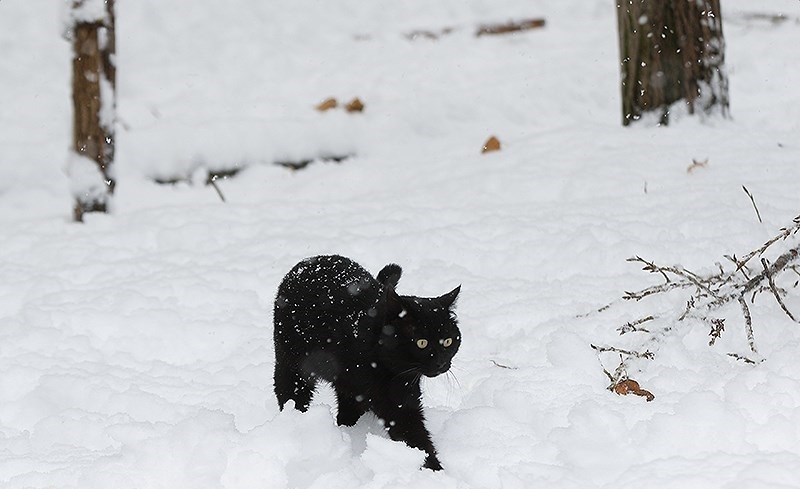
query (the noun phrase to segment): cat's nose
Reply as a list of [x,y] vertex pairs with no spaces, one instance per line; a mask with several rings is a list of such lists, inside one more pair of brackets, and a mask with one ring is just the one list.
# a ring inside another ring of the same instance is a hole
[[439,362],[437,363],[436,368],[439,373],[443,373],[450,369],[450,362],[446,360],[447,361]]
[[442,362],[434,362],[431,368],[424,374],[429,377],[435,377],[444,373],[448,371],[450,367],[450,363],[451,362],[447,361]]

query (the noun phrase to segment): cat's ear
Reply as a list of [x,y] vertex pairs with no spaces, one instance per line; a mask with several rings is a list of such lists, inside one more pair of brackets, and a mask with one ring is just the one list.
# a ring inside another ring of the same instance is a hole
[[377,278],[378,282],[387,287],[396,288],[398,282],[401,276],[402,272],[402,268],[398,265],[392,263],[387,265],[378,273]]
[[386,286],[384,292],[384,301],[386,313],[386,322],[390,321],[398,317],[403,317],[406,313],[406,308],[401,299],[392,286]]
[[446,294],[438,298],[441,305],[446,308],[451,309],[455,306],[456,301],[460,292],[461,284],[454,289]]

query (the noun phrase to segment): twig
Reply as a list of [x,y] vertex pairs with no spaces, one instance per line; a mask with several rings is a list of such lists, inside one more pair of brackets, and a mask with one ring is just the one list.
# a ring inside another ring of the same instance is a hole
[[589,317],[595,314],[601,313],[609,309],[617,303],[620,300],[618,299],[614,301],[604,305],[596,309],[586,312],[578,314],[574,317],[579,318],[584,318]]
[[681,282],[669,282],[656,286],[652,286],[637,292],[624,291],[623,300],[634,300],[638,301],[650,295],[670,291],[674,289],[685,288],[691,287],[692,284]]
[[[711,296],[718,298],[717,293],[703,283],[703,278],[692,272],[682,267],[665,267],[659,266],[638,256],[627,259],[627,261],[637,261],[645,264],[643,270],[653,273],[660,273],[667,282],[660,287],[663,287],[673,282],[666,273],[669,273],[685,279],[698,288],[704,291]],[[626,292],[626,298],[635,298],[638,300],[644,295],[637,297],[633,294]],[[680,283],[674,287],[687,287],[691,285],[679,282]],[[655,288],[646,295],[658,292]]]
[[518,367],[513,367],[501,364],[492,359],[493,360],[490,360],[494,365],[500,368],[514,370],[518,370]]
[[[607,376],[612,383],[611,386],[613,386],[615,382],[615,379],[613,375],[601,364],[601,367],[606,376]],[[609,389],[613,389],[613,387],[609,387]]]
[[688,167],[687,168],[687,173],[691,173],[695,170],[699,168],[703,168],[707,166],[709,160],[708,158],[704,159],[706,160],[700,161],[693,158],[692,160],[692,164]]
[[750,199],[753,206],[757,215],[757,217],[759,221],[759,223],[763,223],[761,216],[756,204],[753,196],[747,188],[743,185],[742,186],[742,187],[744,191]]
[[667,284],[671,282],[670,278],[668,277],[664,270],[653,263],[646,260],[637,255],[637,256],[628,259],[626,260],[630,262],[637,261],[645,264],[643,270],[653,273],[659,272],[664,278]]
[[519,21],[512,21],[502,24],[489,24],[481,25],[476,32],[476,36],[504,34],[538,28],[545,26],[545,20],[540,18],[534,19],[527,19]]
[[683,321],[690,313],[694,308],[696,303],[696,300],[694,296],[693,296],[688,299],[685,309],[683,313],[678,317],[678,321]]
[[796,234],[800,228],[800,215],[799,215],[793,219],[794,225],[786,228],[782,228],[780,233],[766,242],[759,248],[746,255],[740,262],[743,267],[746,263],[755,256],[763,254],[771,245],[780,240],[788,238],[789,235]]
[[628,378],[625,361],[624,360],[622,354],[619,354],[620,360],[612,375],[606,368],[600,360],[601,367],[606,375],[609,379],[611,383],[607,388],[613,392],[616,386],[621,382]]
[[656,356],[648,350],[641,352],[627,350],[611,346],[599,346],[591,344],[591,348],[599,352],[614,352],[626,355],[632,357],[650,359],[652,359]]
[[768,280],[769,286],[776,300],[781,308],[790,319],[794,322],[798,322],[796,319],[788,309],[784,303],[775,284],[772,274],[769,271],[769,267],[766,259],[762,258],[761,262]]
[[747,293],[759,286],[760,284],[768,274],[772,275],[783,270],[791,262],[800,257],[800,245],[790,249],[776,259],[776,261],[761,273],[748,281],[743,288],[743,293]]
[[225,197],[216,183],[217,175],[209,175],[209,177],[207,180],[207,185],[211,185],[215,190],[223,203],[227,202],[226,201]]
[[[747,301],[752,302],[761,292],[770,292],[786,315],[795,322],[799,322],[786,305],[783,297],[788,293],[778,285],[779,275],[789,270],[793,275],[794,288],[800,286],[800,244],[797,240],[786,245],[774,261],[770,262],[763,258],[764,253],[779,242],[800,234],[800,215],[793,219],[792,225],[783,228],[761,246],[740,258],[736,254],[723,256],[734,265],[725,267],[725,263],[715,262],[716,270],[709,274],[698,274],[679,265],[670,267],[662,266],[636,255],[627,261],[640,263],[645,272],[660,274],[665,282],[636,291],[625,291],[621,298],[596,311],[601,312],[621,301],[634,300],[639,301],[655,294],[669,294],[679,290],[692,290],[681,313],[652,314],[636,319],[617,328],[620,334],[636,331],[649,333],[638,347],[625,349],[612,346],[589,345],[596,351],[604,373],[612,382],[611,389],[628,378],[627,371],[630,363],[637,359],[653,359],[658,349],[659,343],[680,322],[688,318],[698,319],[702,322],[710,325],[709,345],[713,346],[725,331],[726,317],[710,317],[711,312],[735,301],[739,304],[744,323],[743,328],[751,354],[750,358],[734,353],[728,355],[749,364],[756,364],[762,361],[756,345],[752,315]],[[612,373],[604,367],[608,352],[618,354],[620,359],[619,365]],[[750,260],[758,256],[763,270],[757,271],[749,267]],[[760,214],[751,195],[756,214]],[[638,326],[648,322],[647,329]]]
[[646,322],[654,320],[655,318],[652,314],[643,318],[633,321],[629,322],[618,328],[620,335],[631,332],[649,332],[648,329],[636,327]]
[[746,271],[746,266],[742,263],[740,263],[736,258],[736,254],[733,255],[723,255],[723,257],[733,262],[737,267],[734,273],[741,271],[741,272],[745,279],[749,280],[751,278],[747,275]]
[[758,363],[757,362],[753,360],[739,354],[735,353],[728,353],[728,356],[744,362],[745,363],[754,365]]
[[744,296],[740,296],[738,300],[741,307],[744,318],[745,324],[745,330],[749,346],[751,351],[757,355],[759,354],[756,349],[752,324],[752,318]]

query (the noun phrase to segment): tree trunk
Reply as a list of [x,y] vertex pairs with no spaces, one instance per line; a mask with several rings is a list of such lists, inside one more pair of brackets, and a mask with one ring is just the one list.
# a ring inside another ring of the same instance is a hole
[[[73,150],[79,156],[95,163],[99,172],[99,178],[85,179],[86,170],[75,172],[83,175],[81,182],[73,182],[73,190],[76,200],[74,211],[75,220],[81,221],[85,212],[106,212],[109,199],[114,190],[115,182],[112,171],[114,152],[115,87],[116,71],[114,63],[115,47],[115,33],[114,0],[76,0],[73,3],[73,25],[72,32],[73,54],[72,94],[74,111],[73,128]],[[105,4],[98,9],[99,1]]]
[[728,83],[724,68],[724,44],[719,0],[617,0],[618,25],[620,50],[623,126],[641,118],[645,112],[654,112],[660,119],[660,123],[665,125],[669,122],[670,108],[677,101],[683,100],[689,113],[719,114],[726,118],[729,112]]

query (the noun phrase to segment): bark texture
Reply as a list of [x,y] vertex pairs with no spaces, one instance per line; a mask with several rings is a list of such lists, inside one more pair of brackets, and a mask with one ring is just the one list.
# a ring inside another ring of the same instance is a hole
[[[78,155],[88,158],[96,163],[107,188],[99,195],[95,192],[87,192],[76,196],[74,216],[77,221],[81,221],[85,212],[106,212],[109,199],[114,190],[115,182],[112,172],[115,136],[114,129],[116,81],[116,70],[114,62],[115,50],[115,33],[114,0],[104,0],[106,15],[100,19],[75,21],[72,31],[73,57],[72,69],[73,127],[73,149]],[[73,3],[73,9],[79,9],[83,2],[79,0]]]
[[671,104],[684,100],[689,113],[719,114],[727,118],[729,110],[728,83],[724,68],[724,43],[719,0],[617,0],[618,25],[620,52],[623,126],[640,119],[645,112],[655,112],[663,124],[668,124]]

